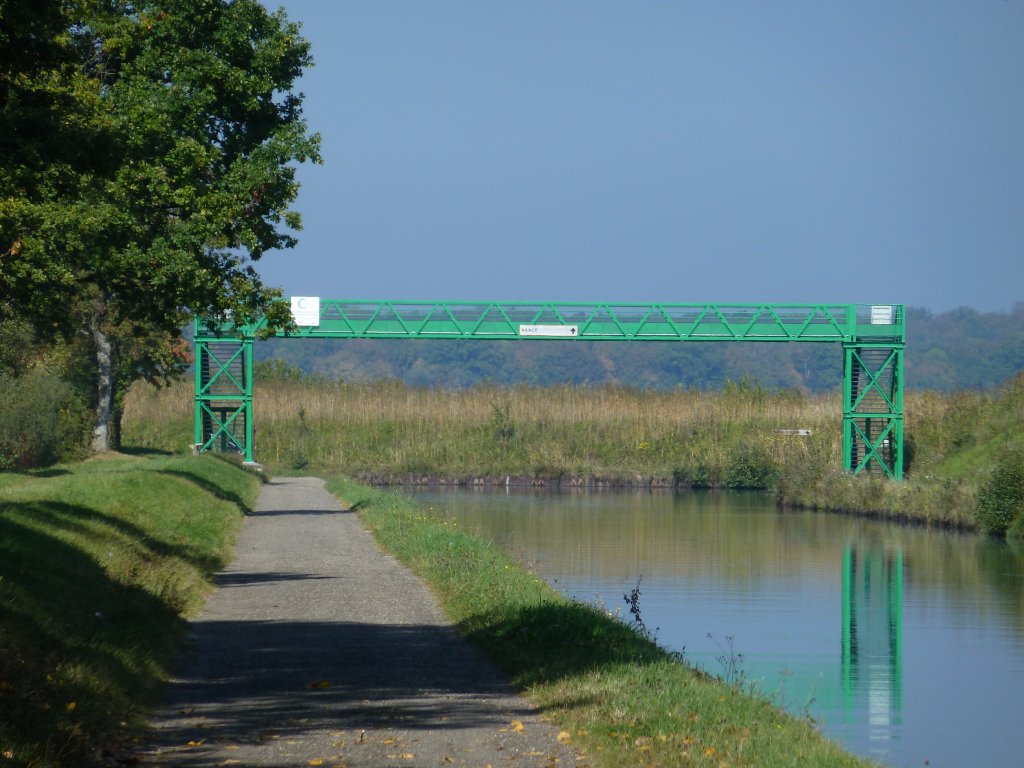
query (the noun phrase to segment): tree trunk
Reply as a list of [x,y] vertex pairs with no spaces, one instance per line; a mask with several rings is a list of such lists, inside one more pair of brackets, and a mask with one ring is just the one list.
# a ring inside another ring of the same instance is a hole
[[123,388],[115,382],[114,403],[110,423],[110,427],[108,433],[108,439],[110,450],[120,451],[122,447],[122,419],[124,411],[123,398]]
[[111,418],[113,413],[114,397],[113,353],[110,338],[102,328],[100,318],[95,318],[91,328],[96,350],[97,376],[97,398],[92,443],[92,450],[97,453],[111,450]]

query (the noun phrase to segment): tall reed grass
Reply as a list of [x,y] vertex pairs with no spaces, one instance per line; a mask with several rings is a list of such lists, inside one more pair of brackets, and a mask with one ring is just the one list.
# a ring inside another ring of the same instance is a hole
[[[840,461],[840,401],[835,395],[811,397],[789,392],[773,393],[742,386],[720,394],[695,391],[657,392],[621,387],[482,387],[453,391],[413,388],[397,382],[350,383],[309,380],[261,384],[254,395],[256,457],[270,467],[338,471],[373,480],[402,479],[430,476],[461,480],[484,478],[598,479],[613,482],[652,482],[702,486],[769,487],[786,463]],[[141,387],[130,394],[125,413],[125,432],[131,445],[180,451],[191,442],[192,397],[187,384],[180,383],[161,393]],[[807,437],[784,433],[793,430],[809,430]]]
[[[974,529],[977,492],[1005,452],[1024,446],[1024,375],[997,392],[908,393],[905,400],[906,482],[845,474],[841,466],[841,398],[837,393],[810,396],[790,391],[767,391],[746,382],[728,385],[723,392],[643,390],[621,386],[493,387],[450,390],[414,388],[395,381],[352,383],[290,375],[258,384],[255,394],[255,457],[274,470],[342,473],[373,482],[506,482],[561,482],[776,489],[781,503],[831,510],[850,511]],[[193,397],[190,383],[180,382],[165,391],[138,385],[129,395],[125,413],[125,439],[129,445],[175,451],[186,451],[192,440]]]

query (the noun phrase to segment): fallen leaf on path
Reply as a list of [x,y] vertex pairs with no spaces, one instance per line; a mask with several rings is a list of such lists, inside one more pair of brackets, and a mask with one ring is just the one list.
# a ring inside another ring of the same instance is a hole
[[560,731],[557,737],[557,741],[561,744],[565,745],[571,743],[571,736],[568,732],[563,730],[564,731]]
[[324,760],[319,758],[315,758],[308,761],[308,766],[321,766],[324,764]]
[[522,733],[525,729],[523,723],[519,720],[512,720],[510,726],[510,730],[517,733]]
[[191,747],[195,747],[200,746],[205,742],[205,739],[201,740],[191,740],[187,742],[187,746]]

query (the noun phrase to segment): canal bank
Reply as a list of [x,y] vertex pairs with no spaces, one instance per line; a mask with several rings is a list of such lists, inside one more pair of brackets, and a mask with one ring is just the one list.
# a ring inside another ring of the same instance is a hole
[[327,487],[354,508],[383,544],[431,586],[448,615],[466,637],[483,650],[526,695],[558,723],[566,738],[585,751],[594,766],[675,765],[858,766],[869,765],[822,736],[809,722],[782,711],[749,690],[726,684],[681,662],[678,656],[662,650],[643,632],[638,633],[614,617],[614,605],[600,606],[569,600],[502,551],[480,539],[464,535],[453,522],[432,517],[402,495],[336,479]]
[[643,619],[666,649],[683,652],[690,664],[757,689],[799,716],[811,715],[823,731],[855,751],[895,768],[929,765],[964,768],[1017,765],[1018,755],[1010,738],[1024,688],[1024,553],[989,537],[801,510],[779,510],[770,494],[735,492],[610,491],[484,490],[417,492],[421,510],[488,541],[532,565],[537,575],[571,598],[604,604],[630,618],[623,597],[639,586]]
[[[837,396],[734,387],[720,393],[689,391],[660,392],[628,387],[483,387],[454,391],[413,388],[392,382],[333,382],[315,378],[268,381],[257,389],[261,421],[256,458],[274,473],[344,474],[374,484],[439,482],[501,485],[505,483],[652,486],[774,489],[784,504],[880,516],[926,524],[970,529],[975,527],[978,493],[1011,447],[1021,447],[1024,433],[1024,378],[1023,374],[997,391],[949,394],[907,392],[905,481],[899,482],[843,473]],[[131,445],[164,450],[185,451],[194,407],[193,393],[183,384],[159,391],[135,386],[125,402],[125,438]],[[1016,530],[1024,538],[1023,515]]]

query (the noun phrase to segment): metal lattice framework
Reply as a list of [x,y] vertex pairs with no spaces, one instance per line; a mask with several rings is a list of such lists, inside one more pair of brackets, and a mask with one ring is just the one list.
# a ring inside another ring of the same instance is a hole
[[[807,304],[536,303],[360,301],[313,299],[313,313],[295,329],[275,335],[302,338],[456,339],[538,341],[560,339],[649,342],[802,342],[842,344],[844,350],[843,467],[855,473],[867,471],[900,480],[903,467],[903,351],[906,339],[903,305]],[[197,321],[195,329],[196,361],[195,445],[198,451],[217,450],[237,451],[253,462],[252,343],[264,322],[247,327],[213,326]]]

